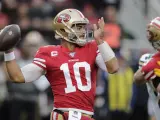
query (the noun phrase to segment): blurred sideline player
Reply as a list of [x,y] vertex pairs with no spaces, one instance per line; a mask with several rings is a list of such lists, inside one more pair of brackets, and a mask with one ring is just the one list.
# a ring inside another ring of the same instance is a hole
[[160,61],[160,57],[160,23],[160,17],[156,17],[158,18],[153,19],[148,26],[147,31],[147,37],[149,41],[152,45],[158,52],[154,54],[146,54],[142,55],[139,61],[139,68],[135,74],[134,77],[135,82],[138,84],[146,83],[148,92],[149,94],[149,107],[151,107],[149,111],[153,113],[156,119],[156,120],[160,120],[160,108],[159,104],[160,96],[160,83],[159,85],[160,79],[154,79],[158,76],[160,69],[157,69],[158,65],[160,65],[158,61],[155,63],[153,64],[157,64],[153,70],[149,71],[150,68],[151,70],[151,66],[152,62],[149,62],[153,59],[157,57],[158,57]]
[[111,73],[115,73],[118,69],[118,63],[114,53],[110,47],[107,43],[103,41],[104,27],[105,24],[103,18],[99,19],[98,25],[94,24],[94,41],[87,42],[87,32],[86,27],[89,22],[87,18],[79,11],[75,9],[65,9],[56,15],[53,21],[53,27],[55,32],[58,37],[62,39],[61,45],[57,46],[52,45],[42,47],[38,50],[32,63],[29,64],[20,69],[16,62],[13,50],[6,51],[4,54],[7,71],[12,81],[18,83],[31,82],[37,80],[40,76],[45,75],[50,83],[54,97],[54,106],[53,110],[51,114],[51,120],[91,120],[94,113],[93,109],[96,86],[96,75],[98,67]]

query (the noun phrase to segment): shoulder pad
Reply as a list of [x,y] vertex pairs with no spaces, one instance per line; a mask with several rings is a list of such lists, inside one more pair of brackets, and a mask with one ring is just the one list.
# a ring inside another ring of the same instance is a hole
[[53,49],[54,49],[55,46],[53,45],[46,45],[48,46],[43,46],[39,48],[37,52],[45,54],[51,53],[49,52]]

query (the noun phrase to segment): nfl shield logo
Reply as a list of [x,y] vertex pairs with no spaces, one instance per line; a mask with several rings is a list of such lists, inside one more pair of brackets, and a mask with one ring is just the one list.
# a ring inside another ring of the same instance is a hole
[[73,57],[75,56],[75,52],[73,52],[69,53],[70,56]]

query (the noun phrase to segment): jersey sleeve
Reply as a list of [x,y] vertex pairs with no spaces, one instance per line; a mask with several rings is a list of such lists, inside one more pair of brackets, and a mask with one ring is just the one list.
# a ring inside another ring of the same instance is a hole
[[104,61],[100,53],[96,56],[96,64],[98,67],[104,71],[107,71],[107,69]]
[[43,47],[42,47],[37,51],[36,55],[35,55],[32,63],[33,63],[42,68],[45,70],[47,69],[47,53],[45,48]]
[[45,73],[44,69],[43,69],[36,65],[32,63],[29,64],[21,68],[22,73],[25,79],[25,82],[31,82],[39,79],[41,76],[45,74]]

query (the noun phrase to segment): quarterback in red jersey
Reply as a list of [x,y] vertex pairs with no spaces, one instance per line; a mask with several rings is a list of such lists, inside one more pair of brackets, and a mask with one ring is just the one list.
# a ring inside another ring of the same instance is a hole
[[104,22],[103,17],[99,19],[98,24],[94,24],[94,40],[89,42],[87,40],[87,32],[86,27],[89,22],[87,18],[79,11],[75,9],[65,9],[56,15],[53,21],[53,28],[56,34],[56,36],[62,39],[61,45],[55,46],[54,45],[46,46],[41,47],[37,52],[33,60],[33,62],[27,65],[20,69],[16,63],[14,55],[13,50],[6,51],[4,55],[7,70],[10,77],[13,81],[18,83],[29,82],[33,81],[39,78],[40,76],[45,75],[50,83],[54,97],[54,106],[53,110],[51,114],[51,120],[91,120],[94,113],[93,109],[96,86],[96,75],[98,67],[111,73],[115,73],[118,69],[118,63],[114,53],[110,47],[107,43],[103,41],[104,27]]

